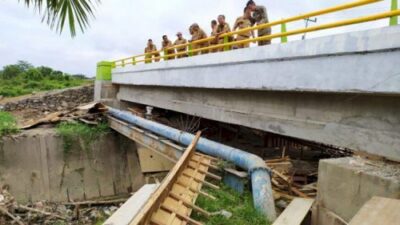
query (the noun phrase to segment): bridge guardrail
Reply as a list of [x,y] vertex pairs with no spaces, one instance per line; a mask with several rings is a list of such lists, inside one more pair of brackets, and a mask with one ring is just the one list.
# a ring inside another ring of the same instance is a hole
[[[160,55],[151,59],[156,60],[160,60],[162,59],[167,60],[168,58],[186,55],[192,57],[196,53],[223,48],[225,52],[233,45],[245,44],[258,41],[273,40],[271,39],[280,38],[285,39],[289,36],[334,28],[373,21],[386,18],[390,18],[390,25],[397,25],[397,18],[400,14],[400,9],[397,9],[397,0],[392,0],[392,6],[390,11],[351,19],[343,20],[336,22],[299,29],[290,31],[286,31],[286,25],[287,23],[327,14],[379,2],[384,0],[360,0],[348,3],[347,3],[324,9],[296,16],[251,27],[223,34],[218,37],[214,36],[184,44],[178,45],[161,50],[143,54],[133,56],[126,58],[116,60],[112,62],[112,68],[123,67],[126,65],[136,65],[137,63],[149,61],[146,59],[146,55]],[[273,27],[281,24],[283,32],[273,34],[239,41],[228,41],[228,37],[236,34],[240,34],[261,29]],[[217,38],[224,38],[224,43],[213,45],[206,47],[192,49],[193,44],[203,44],[215,39]],[[178,52],[171,54],[167,54],[168,50],[177,49],[180,48],[186,48],[186,51]],[[207,54],[213,54],[211,52]]]

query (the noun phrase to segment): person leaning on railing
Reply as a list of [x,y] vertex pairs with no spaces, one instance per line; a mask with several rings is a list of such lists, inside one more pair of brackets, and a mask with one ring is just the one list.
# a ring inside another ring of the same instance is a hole
[[[223,15],[219,15],[218,17],[218,21],[217,32],[216,37],[218,41],[218,44],[223,44],[224,42],[224,37],[220,37],[222,34],[231,32],[231,30],[229,25],[225,20],[225,16]],[[231,42],[233,38],[231,37],[233,36],[228,36],[228,42]],[[224,51],[224,48],[220,48],[217,50],[221,51]],[[231,46],[227,46],[226,49],[230,50],[231,48]]]
[[[249,7],[245,7],[243,16],[238,17],[234,25],[233,30],[234,31],[238,30],[237,29],[241,30],[252,26],[251,18],[252,20],[251,14],[251,10]],[[240,41],[249,39],[250,37],[254,38],[254,32],[252,31],[247,31],[243,33],[238,33],[236,37],[236,41]],[[248,43],[239,44],[234,46],[233,48],[248,48],[250,45],[249,41]]]
[[[246,6],[247,7],[253,12],[253,20],[254,18],[253,24],[253,26],[255,22],[258,25],[262,24],[267,23],[269,22],[266,8],[264,6],[256,5],[254,1],[253,0],[249,0]],[[269,26],[268,28],[258,29],[258,37],[267,36],[271,34],[271,29]],[[260,46],[267,45],[271,44],[271,40],[261,40],[263,41],[258,41],[258,45]]]
[[144,51],[145,55],[145,63],[152,63],[153,59],[152,60],[153,55],[156,59],[155,60],[157,63],[160,59],[156,57],[158,57],[160,56],[158,52],[157,53],[157,48],[155,44],[154,45],[152,39],[149,39],[147,45],[147,46]]
[[[182,33],[180,32],[177,33],[177,38],[174,43],[174,46],[180,45],[187,44],[187,40],[184,38],[183,37]],[[186,46],[182,47],[177,47],[176,49],[177,53],[181,53],[186,52],[187,48]],[[177,56],[178,60],[180,58],[187,57],[187,54],[182,54]]]
[[[168,39],[167,35],[163,35],[162,38],[163,39],[162,44],[162,50],[164,51],[164,55],[167,54],[167,55],[171,55],[175,54],[175,49],[171,47],[173,47],[172,42]],[[169,57],[164,57],[164,60],[171,60],[175,59],[175,56],[167,56]]]
[[[212,20],[211,23],[211,31],[212,29],[210,36],[216,36],[217,34],[217,30],[218,24],[216,20]],[[218,44],[218,40],[216,39],[214,39],[210,41],[210,45],[216,45]],[[218,51],[218,49],[214,48],[209,51],[213,53]]]
[[[189,30],[192,35],[192,38],[190,42],[193,42],[198,40],[205,39],[207,38],[207,34],[201,29],[197,23],[195,23],[190,26]],[[205,42],[197,43],[193,43],[192,48],[193,50],[201,48],[208,47],[209,46],[209,42],[207,41]],[[201,50],[201,54],[207,54],[208,52],[207,50],[203,50],[202,52]],[[199,53],[197,52],[193,52],[193,55],[197,55]]]

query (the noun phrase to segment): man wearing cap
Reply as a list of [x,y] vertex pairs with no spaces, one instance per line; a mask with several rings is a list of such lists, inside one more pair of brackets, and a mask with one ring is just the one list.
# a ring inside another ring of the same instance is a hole
[[[192,42],[207,38],[207,34],[205,33],[203,29],[201,29],[197,23],[193,23],[189,29],[192,35],[192,37],[191,42]],[[209,41],[205,41],[207,42],[195,43],[192,46],[193,51],[195,49],[197,49],[207,47],[209,46]],[[208,50],[205,50],[201,51],[201,54],[207,54],[208,52]],[[193,55],[197,55],[199,53],[197,52],[193,52]]]
[[155,57],[155,61],[157,62],[161,59],[157,58],[158,57],[160,56],[158,52],[157,53],[157,48],[155,44],[154,46],[152,39],[149,39],[147,45],[147,46],[144,51],[145,55],[145,63],[152,63],[153,59],[152,60],[153,56]]
[[[175,49],[173,47],[172,42],[168,39],[167,35],[163,35],[162,38],[163,39],[162,44],[162,50],[164,51],[164,55],[171,55],[175,54]],[[169,57],[164,57],[164,60],[170,60],[175,59],[175,56],[167,56]]]
[[[238,17],[234,25],[233,29],[234,31],[238,29],[240,30],[251,27],[252,26],[251,17],[251,11],[249,7],[245,7],[243,16]],[[250,37],[254,38],[254,32],[252,31],[245,31],[247,32],[239,33],[238,33],[236,37],[236,41],[240,41],[249,39]],[[238,48],[248,48],[250,45],[249,41],[248,43],[239,44],[234,47]]]
[[[182,33],[180,32],[177,33],[177,38],[175,42],[174,41],[174,46],[180,45],[187,44],[187,40],[183,38]],[[181,47],[177,47],[176,49],[177,53],[182,53],[186,52],[187,49],[187,46],[183,46]],[[187,54],[185,53],[186,54],[181,54],[176,57],[179,58],[187,57]]]
[[[218,44],[223,44],[224,42],[224,38],[226,37],[219,37],[220,35],[231,32],[231,30],[229,24],[225,22],[225,16],[223,15],[219,15],[218,18],[217,35],[218,40]],[[232,41],[232,37],[230,36],[228,36],[228,42],[230,42]],[[220,48],[219,51],[224,51],[224,48]],[[231,46],[227,46],[228,49],[231,49]]]
[[[256,23],[258,25],[262,24],[269,23],[267,12],[266,8],[264,6],[256,5],[254,1],[253,0],[249,0],[247,3],[246,7],[249,7],[253,14],[254,23]],[[271,27],[267,27],[267,28],[258,29],[258,37],[266,36],[271,35]],[[263,41],[258,41],[258,45],[260,46],[267,45],[271,44],[271,40],[261,40]]]

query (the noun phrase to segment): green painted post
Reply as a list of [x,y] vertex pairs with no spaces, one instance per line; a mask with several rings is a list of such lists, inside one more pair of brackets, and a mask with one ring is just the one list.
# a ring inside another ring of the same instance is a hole
[[121,62],[121,66],[124,67],[125,67],[125,61],[123,59]]
[[116,65],[112,62],[103,61],[98,63],[97,62],[96,80],[103,81],[111,81],[111,76],[112,72],[111,72],[114,65]]
[[[281,33],[286,33],[287,31],[286,23],[282,23],[281,26]],[[281,39],[281,43],[287,43],[288,41],[288,37],[286,36],[282,36]]]
[[167,59],[166,55],[168,55],[167,50],[164,50],[163,53],[163,60],[166,61]]
[[194,56],[193,55],[192,49],[193,50],[192,44],[189,44],[188,49],[188,56],[190,57]]
[[[390,26],[394,26],[398,25],[398,16],[394,16],[390,18]],[[392,0],[391,6],[391,10],[393,11],[398,9],[398,0]]]
[[[228,36],[224,36],[224,40],[223,43],[226,44],[229,42]],[[225,46],[224,47],[224,51],[229,51],[229,49],[230,49],[228,45],[227,45]]]
[[132,65],[136,65],[136,61],[135,57],[132,57]]

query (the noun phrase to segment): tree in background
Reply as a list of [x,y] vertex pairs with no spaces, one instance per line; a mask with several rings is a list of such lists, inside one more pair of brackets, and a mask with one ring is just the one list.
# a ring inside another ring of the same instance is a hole
[[40,91],[59,89],[83,85],[92,83],[92,81],[83,75],[74,76],[45,66],[35,67],[31,64],[25,61],[19,61],[15,64],[4,66],[2,71],[0,71],[0,96],[10,97],[33,93]]
[[17,64],[12,65],[8,65],[4,67],[2,73],[1,78],[4,79],[12,79],[16,77],[20,74],[27,71],[33,67],[31,64],[25,61],[18,61]]
[[56,29],[57,32],[62,33],[66,21],[68,21],[69,30],[72,37],[76,36],[77,25],[83,33],[87,29],[89,25],[89,21],[90,17],[94,18],[94,8],[96,3],[100,3],[100,0],[23,0],[28,7],[33,7],[37,10],[42,17],[42,21],[45,21],[49,25],[51,29]]

